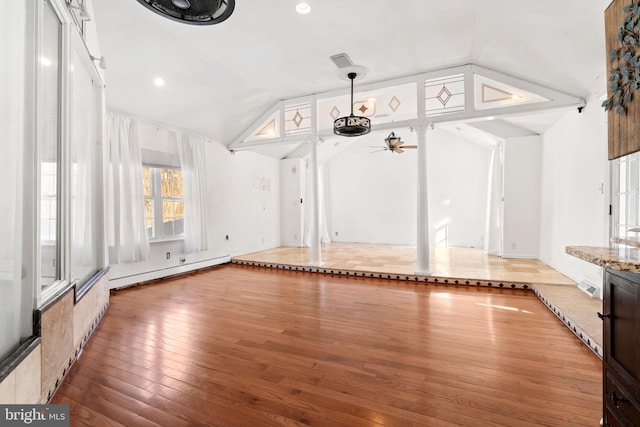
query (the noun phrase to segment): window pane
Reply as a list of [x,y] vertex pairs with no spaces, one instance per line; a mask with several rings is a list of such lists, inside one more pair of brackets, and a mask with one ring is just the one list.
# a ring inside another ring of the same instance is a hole
[[181,198],[183,197],[183,189],[182,176],[181,171],[177,170],[173,170],[172,189],[172,197]]
[[147,237],[152,238],[156,237],[154,222],[155,218],[154,213],[154,202],[152,198],[146,198],[145,201],[145,223],[147,231]]
[[161,181],[162,197],[169,197],[171,193],[170,186],[169,170],[167,169],[162,169],[161,172]]
[[182,198],[183,196],[182,175],[180,170],[172,169],[162,169],[161,176],[162,197],[165,198],[167,197]]
[[627,217],[626,225],[630,226],[637,226],[637,210],[636,212],[637,205],[637,201],[638,197],[637,193],[629,193],[626,203]]
[[151,168],[147,166],[143,166],[143,175],[144,197],[153,196],[152,185]]
[[102,205],[96,194],[100,194],[101,150],[98,142],[100,138],[101,92],[100,87],[94,84],[90,65],[85,58],[87,54],[77,34],[73,52],[73,64],[74,70],[71,88],[72,122],[70,150],[71,168],[71,211],[71,243],[70,248],[71,262],[70,280],[80,286],[89,279],[103,267],[102,254],[102,242],[99,219],[101,215]]
[[[34,279],[30,272],[35,261],[29,257],[23,257],[23,240],[26,230],[32,231],[32,221],[40,219],[29,216],[33,209],[23,210],[23,197],[28,198],[32,195],[23,191],[25,186],[23,182],[32,180],[33,172],[30,167],[27,173],[23,168],[23,150],[28,140],[23,133],[26,128],[31,126],[29,115],[24,113],[25,103],[25,93],[32,93],[31,84],[25,85],[25,76],[27,72],[25,65],[25,53],[30,51],[26,42],[27,2],[14,2],[0,1],[0,25],[2,36],[0,47],[0,88],[0,132],[3,141],[0,142],[3,164],[0,168],[0,181],[3,185],[2,205],[0,214],[0,362],[4,360],[20,343],[21,338],[32,335],[31,321],[33,308],[32,292]],[[32,252],[34,242],[26,242],[26,251]],[[3,392],[1,399],[8,399]]]
[[634,158],[627,162],[629,166],[628,175],[628,187],[627,191],[632,192],[638,190],[639,186],[639,162],[637,158]]
[[174,217],[173,202],[170,200],[163,200],[163,223],[166,223],[172,221]]
[[174,204],[174,213],[175,219],[183,219],[184,217],[184,202],[182,201],[176,201]]
[[162,203],[163,205],[163,237],[169,237],[181,234],[184,229],[184,202],[180,200],[164,199]]
[[57,242],[56,218],[58,167],[59,128],[60,80],[60,68],[61,24],[55,12],[49,2],[45,2],[43,9],[43,43],[38,65],[40,71],[39,75],[38,88],[41,94],[38,112],[39,119],[38,136],[40,159],[40,206],[42,223],[49,221],[49,227],[43,227],[40,237],[41,253],[41,284],[43,288],[53,283],[59,276],[55,261]]

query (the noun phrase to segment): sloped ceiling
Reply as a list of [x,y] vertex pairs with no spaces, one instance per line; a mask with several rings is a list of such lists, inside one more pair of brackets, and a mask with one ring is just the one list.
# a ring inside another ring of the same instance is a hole
[[[606,0],[540,0],[536,1],[490,0],[405,0],[393,2],[378,0],[314,0],[310,15],[297,15],[294,0],[238,0],[233,15],[224,23],[204,27],[181,24],[155,15],[134,0],[93,0],[101,52],[107,59],[107,107],[143,118],[196,132],[227,145],[278,100],[341,88],[348,92],[348,85],[337,77],[337,69],[328,57],[345,51],[355,63],[370,69],[364,81],[371,82],[467,63],[476,63],[586,99],[605,70],[605,55],[603,13]],[[167,85],[158,89],[152,82],[156,76],[162,77]]]

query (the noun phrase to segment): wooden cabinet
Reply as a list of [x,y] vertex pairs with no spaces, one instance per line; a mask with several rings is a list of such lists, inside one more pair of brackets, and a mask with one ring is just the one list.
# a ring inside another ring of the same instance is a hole
[[603,321],[604,343],[603,402],[604,426],[640,426],[640,273],[626,273],[607,269],[604,280],[603,313],[599,314]]

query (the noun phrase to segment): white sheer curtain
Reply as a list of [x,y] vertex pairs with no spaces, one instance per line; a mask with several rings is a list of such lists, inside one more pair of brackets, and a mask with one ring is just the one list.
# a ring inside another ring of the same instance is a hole
[[145,226],[141,152],[139,145],[137,129],[134,120],[108,112],[107,121],[107,154],[108,158],[107,173],[107,234],[110,264],[142,261],[150,258],[150,249]]
[[205,154],[205,141],[201,138],[184,134],[178,147],[183,181],[184,209],[184,253],[190,253],[208,250],[207,237],[207,184]]
[[493,149],[489,170],[487,200],[487,215],[485,235],[485,249],[489,254],[502,256],[502,229],[503,225],[502,212],[502,172],[503,168],[502,151],[502,144],[497,144]]

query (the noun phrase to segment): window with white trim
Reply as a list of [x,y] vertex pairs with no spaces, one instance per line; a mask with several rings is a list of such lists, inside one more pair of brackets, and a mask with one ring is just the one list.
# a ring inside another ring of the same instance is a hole
[[612,236],[615,237],[637,239],[640,235],[640,233],[628,230],[640,227],[640,153],[634,153],[629,155],[618,158],[613,161],[613,189],[612,205],[613,203],[612,220]]
[[166,167],[160,167],[149,165],[143,165],[143,178],[145,202],[145,222],[148,239],[153,240],[168,239],[182,237],[184,230],[184,207],[182,174],[180,168]]

